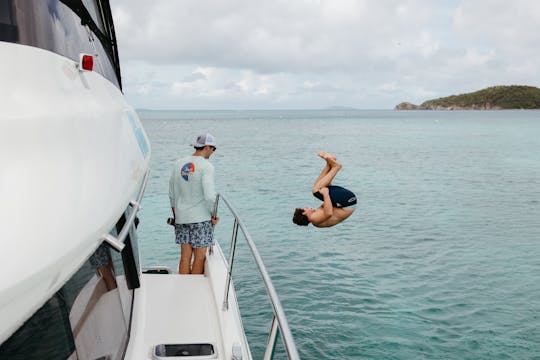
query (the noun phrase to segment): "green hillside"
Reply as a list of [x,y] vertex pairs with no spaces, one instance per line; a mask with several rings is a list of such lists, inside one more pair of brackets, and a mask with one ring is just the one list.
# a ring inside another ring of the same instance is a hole
[[513,85],[511,86],[495,86],[471,93],[456,95],[430,100],[425,102],[420,105],[421,108],[430,109],[460,108],[467,109],[540,109],[540,89],[532,86],[521,86]]

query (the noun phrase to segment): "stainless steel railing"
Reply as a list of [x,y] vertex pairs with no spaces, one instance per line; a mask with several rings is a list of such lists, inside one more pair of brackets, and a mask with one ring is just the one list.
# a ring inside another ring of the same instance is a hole
[[269,297],[273,311],[273,318],[269,333],[264,359],[268,360],[272,359],[277,339],[278,329],[281,336],[285,350],[289,359],[295,360],[300,358],[285,315],[276,291],[268,274],[262,259],[246,227],[235,210],[223,194],[217,194],[214,210],[214,216],[216,216],[220,197],[227,206],[234,218],[234,222],[233,227],[229,257],[227,275],[223,305],[223,310],[228,310],[228,297],[231,280],[238,229],[242,231],[261,275]]
[[140,204],[149,178],[150,171],[147,171],[143,180],[141,188],[139,190],[136,200],[131,200],[128,206],[131,206],[131,211],[123,227],[116,238],[110,234],[105,234],[101,237],[115,249],[120,252],[125,246],[124,242],[130,229],[134,222],[137,214],[140,208]]

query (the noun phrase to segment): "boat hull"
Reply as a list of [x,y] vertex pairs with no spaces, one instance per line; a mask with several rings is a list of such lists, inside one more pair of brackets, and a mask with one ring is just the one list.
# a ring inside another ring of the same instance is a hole
[[34,47],[11,43],[0,42],[0,56],[2,63],[0,70],[0,160],[2,164],[0,180],[0,209],[2,250],[0,258],[0,344],[55,293],[99,245],[143,185],[143,179],[149,167],[150,147],[137,115],[126,102],[121,90],[97,72],[79,71],[77,62],[52,52]]

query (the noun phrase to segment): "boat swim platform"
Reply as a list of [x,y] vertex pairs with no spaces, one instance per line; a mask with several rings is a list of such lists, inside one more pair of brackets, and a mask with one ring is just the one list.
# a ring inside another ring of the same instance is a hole
[[212,344],[217,357],[211,357],[225,360],[217,306],[211,284],[208,277],[203,275],[155,274],[142,274],[141,278],[141,286],[135,293],[130,342],[126,355],[126,359],[153,359],[153,350],[156,345],[163,344]]

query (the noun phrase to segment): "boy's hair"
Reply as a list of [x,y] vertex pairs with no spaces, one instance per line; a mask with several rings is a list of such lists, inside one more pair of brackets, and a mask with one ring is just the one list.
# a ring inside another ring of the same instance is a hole
[[300,226],[307,226],[309,223],[309,221],[306,215],[303,215],[304,210],[301,208],[296,208],[293,217],[293,223],[294,223]]

